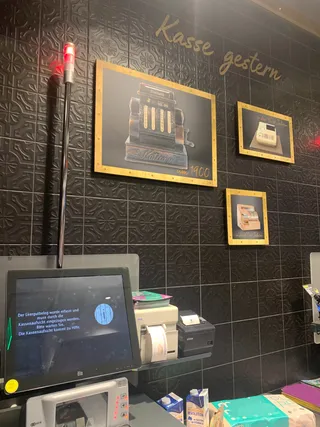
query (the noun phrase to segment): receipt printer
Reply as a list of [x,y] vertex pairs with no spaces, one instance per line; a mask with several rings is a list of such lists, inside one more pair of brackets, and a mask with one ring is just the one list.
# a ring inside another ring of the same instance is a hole
[[178,308],[172,305],[167,305],[169,306],[146,309],[135,309],[135,315],[142,363],[160,362],[160,361],[177,359],[178,355],[178,333],[177,329],[178,313]]
[[177,325],[179,333],[179,356],[182,357],[211,352],[213,348],[215,336],[215,327],[197,314],[190,310],[180,311],[179,321]]

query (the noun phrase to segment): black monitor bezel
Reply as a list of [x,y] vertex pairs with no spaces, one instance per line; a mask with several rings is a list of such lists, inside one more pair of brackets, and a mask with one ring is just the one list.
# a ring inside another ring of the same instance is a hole
[[[139,368],[141,364],[140,352],[135,319],[130,281],[129,270],[126,268],[117,268],[62,269],[26,270],[16,270],[8,271],[7,275],[6,292],[6,306],[4,360],[4,386],[10,379],[16,379],[19,384],[18,390],[14,394],[33,390],[42,388],[51,387],[62,384],[77,382],[100,377]],[[86,374],[79,377],[77,373],[57,375],[33,377],[15,378],[7,375],[7,364],[10,357],[10,351],[7,350],[7,330],[9,314],[8,303],[10,295],[16,295],[16,283],[18,279],[43,278],[83,277],[94,276],[109,276],[111,275],[121,275],[123,278],[123,286],[128,322],[129,334],[131,342],[132,358],[132,363],[124,365],[119,365],[116,363],[101,367],[94,367],[90,370],[86,368]],[[9,393],[5,390],[6,395],[14,393]]]

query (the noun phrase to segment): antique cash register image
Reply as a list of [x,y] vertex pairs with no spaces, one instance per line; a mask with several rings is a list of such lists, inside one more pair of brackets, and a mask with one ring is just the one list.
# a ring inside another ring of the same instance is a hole
[[260,144],[269,146],[274,147],[277,145],[277,135],[276,126],[260,121],[258,127],[256,134],[256,138],[258,143]]
[[238,204],[237,207],[237,221],[238,227],[242,230],[246,231],[247,230],[260,230],[261,226],[258,213],[253,205],[248,205]]
[[277,154],[283,155],[283,151],[281,141],[281,137],[277,130],[276,126],[272,124],[263,121],[259,121],[258,127],[254,135],[250,145],[250,149],[263,150],[272,153]]
[[188,169],[188,154],[185,146],[194,147],[194,143],[188,140],[189,129],[184,128],[185,117],[183,112],[177,105],[173,91],[141,82],[137,97],[132,97],[130,101],[129,135],[126,141],[126,161],[156,164],[174,168],[184,169]]
[[238,120],[239,142],[239,152],[242,154],[290,163],[294,163],[294,150],[293,131],[292,118],[288,116],[240,102],[238,102]]
[[243,190],[227,188],[226,192],[227,220],[228,241],[229,245],[269,245],[268,219],[267,214],[267,196],[265,192]]
[[189,87],[121,66],[98,60],[96,66],[96,86],[94,136],[94,172],[132,177],[213,187],[217,185],[216,109],[216,100],[214,95]]

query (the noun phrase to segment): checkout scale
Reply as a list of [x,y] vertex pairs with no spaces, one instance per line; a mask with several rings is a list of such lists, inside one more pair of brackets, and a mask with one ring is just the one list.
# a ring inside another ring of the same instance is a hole
[[[27,399],[19,424],[12,424],[12,427],[121,427],[129,425],[139,427],[147,425],[151,414],[158,413],[162,423],[176,425],[177,421],[150,399],[133,396],[129,406],[129,389],[128,374],[143,364],[176,360],[184,357],[212,351],[214,336],[214,327],[194,313],[186,311],[179,312],[178,308],[172,305],[164,307],[133,310],[132,290],[128,268],[119,267],[95,268],[82,269],[74,268],[55,269],[51,268],[40,269],[10,270],[6,272],[6,301],[4,362],[4,393],[10,397],[37,394]],[[159,338],[165,349],[158,350]],[[58,387],[58,391],[47,393],[54,387]],[[154,330],[161,331],[160,335],[154,334]],[[105,381],[107,375],[112,379]]]

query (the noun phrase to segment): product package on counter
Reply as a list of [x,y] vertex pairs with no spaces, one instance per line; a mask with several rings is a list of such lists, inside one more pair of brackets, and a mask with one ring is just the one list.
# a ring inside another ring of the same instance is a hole
[[264,426],[273,427],[316,427],[316,422],[315,415],[309,410],[304,408],[282,395],[263,395],[246,398],[220,401],[210,403],[209,407],[211,420],[210,427],[233,427],[237,426],[250,427],[260,427]]
[[158,404],[162,407],[175,418],[182,423],[184,423],[184,412],[183,399],[175,394],[176,393],[169,393],[169,394],[162,398],[157,401]]
[[209,396],[208,389],[196,390],[198,389],[192,389],[186,399],[187,423],[187,427],[209,427]]

